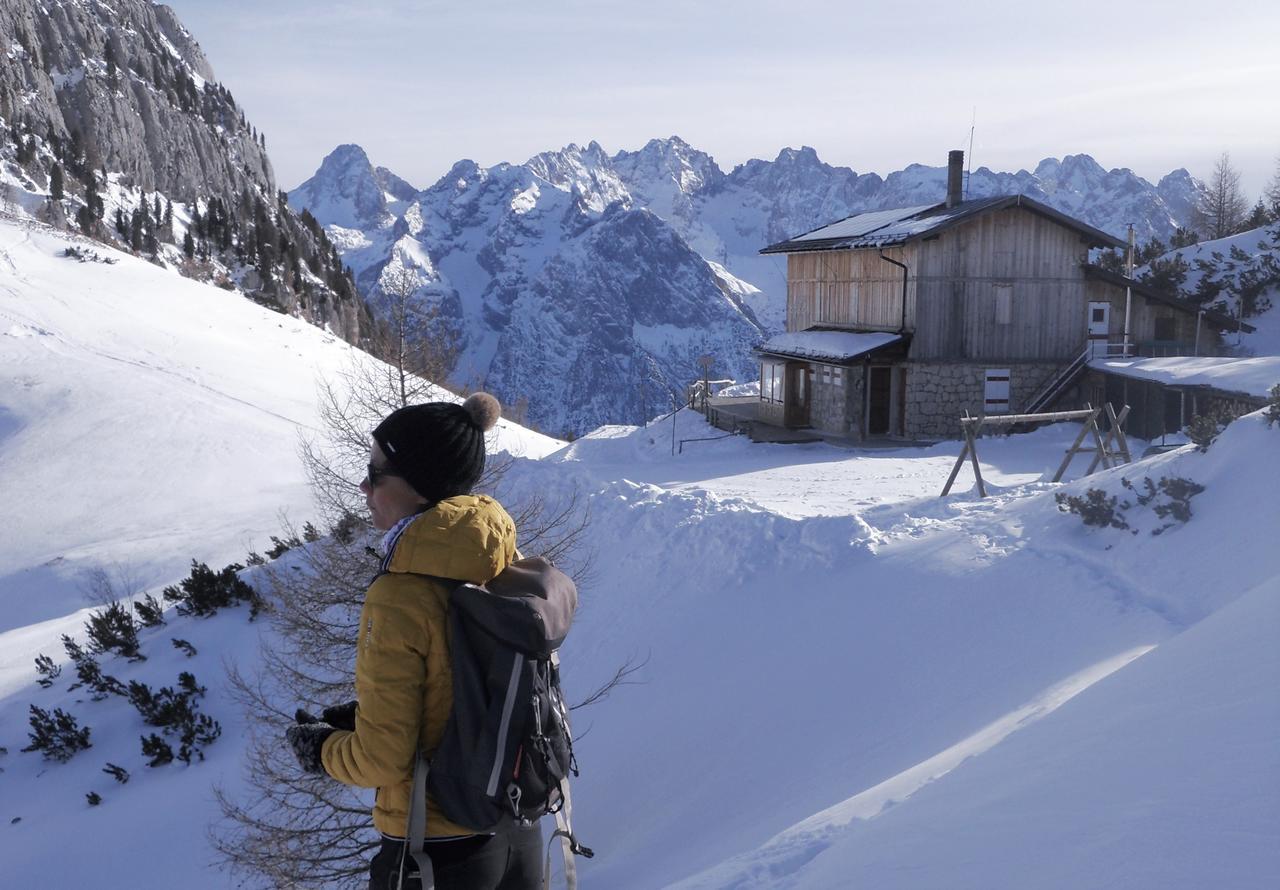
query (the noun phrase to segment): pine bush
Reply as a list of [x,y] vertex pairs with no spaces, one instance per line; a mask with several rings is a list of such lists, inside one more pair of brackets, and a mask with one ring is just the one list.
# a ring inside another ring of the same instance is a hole
[[81,687],[88,687],[93,693],[92,700],[99,701],[112,694],[125,696],[127,689],[115,678],[103,673],[99,664],[92,656],[65,634],[61,638],[65,649],[76,669],[78,681],[68,688],[72,691]]
[[148,736],[141,738],[141,746],[142,754],[148,758],[148,766],[153,768],[172,762],[174,756],[171,746],[159,735],[153,733]]
[[116,601],[97,611],[91,612],[86,623],[86,630],[90,645],[90,651],[96,654],[106,652],[115,652],[133,661],[146,660],[139,650],[138,626],[128,608]]
[[[1060,492],[1054,496],[1061,511],[1079,515],[1086,526],[1103,527],[1113,527],[1119,529],[1129,529],[1128,523],[1117,511],[1117,496],[1109,496],[1103,489],[1088,489],[1084,497],[1069,495]],[[1128,501],[1120,504],[1120,510],[1128,508]]]
[[273,546],[266,551],[266,555],[269,559],[273,560],[277,559],[285,553],[296,547],[301,546],[302,542],[296,534],[292,534],[283,540],[275,535],[269,536]]
[[149,593],[141,600],[135,602],[134,607],[138,615],[138,619],[142,626],[148,628],[161,626],[165,623],[163,617],[164,605],[154,595]]
[[1206,452],[1225,427],[1225,423],[1216,415],[1195,415],[1188,424],[1185,431],[1189,439],[1195,444],[1198,451]]
[[40,751],[45,759],[60,762],[67,762],[79,751],[91,747],[89,727],[80,727],[73,716],[57,708],[51,713],[31,704],[29,721],[31,728],[29,732],[31,744],[21,750],[25,752]]
[[[129,698],[148,725],[160,728],[166,736],[177,736],[180,745],[177,757],[185,763],[189,763],[194,755],[203,761],[202,749],[217,739],[222,731],[219,722],[198,711],[196,700],[205,694],[206,688],[199,685],[192,673],[184,672],[179,675],[178,688],[164,687],[155,692],[144,683],[133,681],[129,684]],[[144,754],[150,755],[144,739]]]
[[216,573],[204,564],[193,560],[191,574],[177,586],[166,587],[163,592],[164,600],[176,603],[179,614],[206,617],[213,615],[220,609],[244,603],[250,604],[250,618],[256,617],[262,607],[261,600],[253,588],[239,578],[238,573],[244,566],[232,563]]
[[48,656],[42,654],[35,657],[35,663],[37,672],[40,676],[37,682],[43,688],[47,688],[51,687],[53,683],[61,674],[61,666],[54,663]]

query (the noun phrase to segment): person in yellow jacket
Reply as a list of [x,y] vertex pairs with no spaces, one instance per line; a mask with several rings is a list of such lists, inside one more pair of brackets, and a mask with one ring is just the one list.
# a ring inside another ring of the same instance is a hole
[[[447,615],[449,588],[440,578],[483,584],[496,576],[516,558],[516,531],[513,520],[495,499],[471,493],[483,470],[485,458],[484,434],[496,423],[501,408],[492,396],[477,392],[460,405],[441,402],[410,406],[393,412],[374,429],[367,475],[361,485],[375,528],[384,531],[382,569],[368,589],[361,614],[355,666],[356,702],[326,710],[319,721],[300,711],[300,725],[288,728],[287,737],[303,769],[358,787],[377,788],[372,820],[384,839],[371,864],[370,890],[397,890],[416,758],[419,748],[429,760],[441,740],[453,703]],[[449,821],[428,796],[426,833],[436,890],[534,890],[541,881],[541,834],[536,825],[488,834]],[[403,887],[420,888],[416,875]]]

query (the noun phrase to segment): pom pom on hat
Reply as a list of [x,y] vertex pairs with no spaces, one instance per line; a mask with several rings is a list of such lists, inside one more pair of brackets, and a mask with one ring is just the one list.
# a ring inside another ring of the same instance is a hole
[[482,392],[476,392],[467,398],[462,406],[469,414],[473,423],[483,432],[491,430],[496,424],[501,414],[501,408],[497,399],[488,393]]

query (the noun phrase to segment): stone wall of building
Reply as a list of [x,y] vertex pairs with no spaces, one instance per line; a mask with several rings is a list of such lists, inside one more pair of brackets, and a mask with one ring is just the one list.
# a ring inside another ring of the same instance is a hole
[[[985,374],[989,367],[967,364],[909,363],[907,377],[905,435],[912,439],[953,439],[961,436],[959,419],[967,409],[972,417],[983,413],[985,393]],[[1010,372],[1010,401],[1008,413],[1019,413],[1063,366],[1059,364],[1037,363],[1008,363],[990,368],[1007,368]]]
[[[836,367],[814,363],[812,367],[811,426],[823,432],[841,436],[857,435],[862,402],[861,393],[861,368]],[[839,384],[836,383],[832,370],[839,371]]]

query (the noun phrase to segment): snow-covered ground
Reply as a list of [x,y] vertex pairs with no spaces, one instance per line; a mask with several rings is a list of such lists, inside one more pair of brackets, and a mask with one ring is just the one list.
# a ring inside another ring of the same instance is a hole
[[[959,445],[850,451],[824,445],[759,445],[719,435],[688,410],[643,428],[607,427],[566,446],[507,426],[511,492],[588,494],[595,570],[564,657],[568,697],[578,699],[630,658],[643,663],[635,682],[575,716],[582,776],[575,786],[575,828],[598,857],[580,865],[584,887],[1271,887],[1280,871],[1280,649],[1280,429],[1256,414],[1234,422],[1206,454],[1188,447],[1081,480],[1082,456],[1063,486],[1048,482],[1077,428],[1058,426],[978,444],[991,498],[978,498],[967,466],[951,498],[938,497]],[[41,651],[62,660],[57,636],[81,624],[79,582],[87,569],[127,566],[152,589],[183,577],[191,557],[218,565],[262,547],[283,509],[297,523],[312,515],[295,450],[299,430],[316,426],[315,377],[345,368],[351,350],[304,324],[126,257],[110,267],[59,258],[64,237],[0,222],[0,481],[6,534],[0,541],[0,805],[0,885],[110,887],[231,886],[212,860],[205,828],[218,814],[211,788],[240,791],[244,729],[219,675],[224,662],[252,669],[260,629],[239,610],[206,621],[171,616],[168,627],[144,634],[145,664],[103,663],[118,678],[168,684],[189,668],[210,691],[202,706],[224,724],[204,763],[147,769],[137,747],[141,719],[117,701],[87,703],[62,680],[40,690],[31,661]],[[60,765],[25,752],[27,706],[67,708],[93,727],[93,748]],[[1169,524],[1120,483],[1184,476],[1203,485],[1189,522]],[[1093,486],[1118,496],[1128,529],[1088,527],[1056,506],[1054,494],[1080,495]],[[169,646],[168,637],[188,638],[200,652],[191,660]],[[134,776],[122,786],[100,772],[111,761]]]
[[[85,606],[85,578],[99,568],[131,587],[151,588],[184,576],[193,557],[219,567],[269,545],[269,535],[282,533],[282,514],[298,527],[317,516],[298,455],[299,437],[319,429],[317,387],[322,379],[336,382],[367,356],[310,324],[260,307],[238,294],[185,279],[143,260],[27,224],[0,222],[0,528],[0,691],[8,689],[3,668],[30,660],[10,644],[8,634],[51,620],[40,632],[56,640],[70,614]],[[523,455],[543,455],[561,443],[503,422],[498,447]],[[88,248],[116,263],[83,263],[60,255],[68,243]]]

